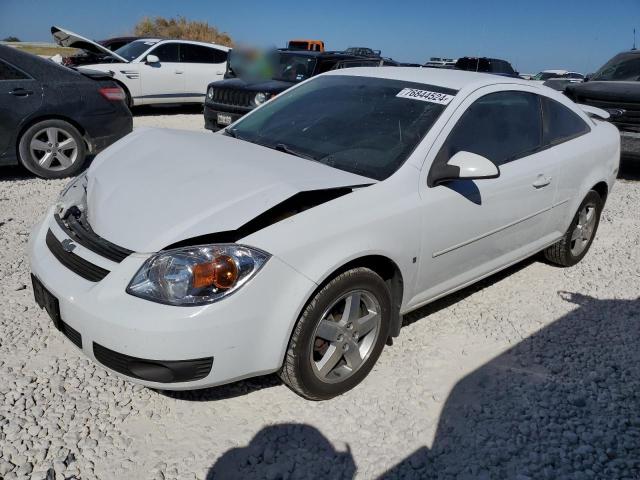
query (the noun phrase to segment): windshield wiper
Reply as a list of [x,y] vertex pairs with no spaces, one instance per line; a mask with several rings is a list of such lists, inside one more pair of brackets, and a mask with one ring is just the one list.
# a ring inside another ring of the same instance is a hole
[[224,134],[233,138],[243,140],[243,138],[239,137],[235,129],[227,128],[224,129]]
[[317,159],[311,155],[301,152],[291,148],[287,145],[283,143],[278,143],[271,147],[275,150],[302,158],[314,161],[317,161]]

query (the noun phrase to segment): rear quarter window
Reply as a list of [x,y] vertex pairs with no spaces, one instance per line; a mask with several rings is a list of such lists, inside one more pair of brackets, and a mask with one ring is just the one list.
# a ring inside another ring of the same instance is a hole
[[558,102],[547,97],[541,97],[542,101],[543,115],[543,143],[546,145],[555,145],[572,139],[590,132],[590,126],[578,115],[565,106]]
[[30,77],[21,71],[14,67],[1,60],[0,61],[0,81],[16,80],[20,80],[29,79]]

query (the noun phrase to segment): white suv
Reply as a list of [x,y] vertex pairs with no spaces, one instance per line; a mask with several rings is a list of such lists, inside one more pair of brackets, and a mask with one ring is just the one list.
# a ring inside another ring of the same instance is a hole
[[88,65],[83,65],[80,69],[98,70],[112,73],[114,80],[121,84],[127,95],[128,106],[151,104],[204,103],[206,88],[209,83],[222,78],[226,70],[227,56],[230,48],[220,45],[210,43],[182,40],[154,39],[142,39],[136,40],[114,51],[70,31],[52,26],[51,31],[56,42],[62,46],[82,49],[101,56],[101,63]]

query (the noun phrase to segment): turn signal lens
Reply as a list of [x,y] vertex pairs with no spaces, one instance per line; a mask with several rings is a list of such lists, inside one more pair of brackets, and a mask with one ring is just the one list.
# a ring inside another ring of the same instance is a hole
[[193,267],[193,288],[204,288],[214,286],[221,289],[227,289],[232,287],[238,279],[238,268],[234,260],[229,255],[220,255],[211,262],[198,264]]

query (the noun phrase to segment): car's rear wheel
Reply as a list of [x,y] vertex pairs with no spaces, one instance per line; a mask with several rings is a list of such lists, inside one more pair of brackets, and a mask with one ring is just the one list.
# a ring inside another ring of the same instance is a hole
[[283,381],[295,392],[308,399],[319,400],[328,399],[352,389],[365,378],[377,360],[388,337],[391,307],[390,291],[382,278],[368,268],[355,268],[339,275],[326,284],[310,301],[301,315],[292,334],[283,366],[279,374]]
[[86,158],[86,147],[81,134],[74,126],[65,121],[57,119],[50,119],[38,122],[26,130],[20,139],[19,146],[20,161],[23,166],[36,175],[48,179],[68,177],[77,173],[84,165]]
[[595,191],[591,190],[582,202],[569,227],[563,238],[555,244],[547,248],[544,252],[545,257],[550,261],[561,266],[572,266],[578,263],[587,253],[594,239],[598,226],[603,205],[603,201],[599,194]]

